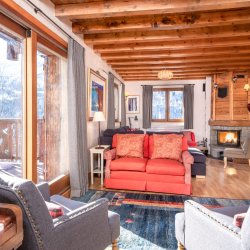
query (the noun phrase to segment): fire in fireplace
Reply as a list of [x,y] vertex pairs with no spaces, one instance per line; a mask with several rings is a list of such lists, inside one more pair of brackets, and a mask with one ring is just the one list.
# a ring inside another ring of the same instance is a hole
[[229,147],[239,147],[240,145],[240,134],[241,130],[217,130],[217,144],[222,146]]

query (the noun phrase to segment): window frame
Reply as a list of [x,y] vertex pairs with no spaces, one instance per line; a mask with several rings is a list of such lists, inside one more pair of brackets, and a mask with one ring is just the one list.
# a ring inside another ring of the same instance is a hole
[[[171,119],[169,118],[170,114],[170,106],[169,104],[170,96],[169,96],[171,91],[180,91],[184,92],[184,88],[155,88],[154,87],[153,92],[158,92],[160,91],[165,92],[166,96],[165,109],[166,107],[166,113],[165,115],[166,119],[151,119],[152,122],[176,122],[180,123],[184,122],[184,118],[182,119]],[[153,103],[152,104],[153,106]]]
[[[1,20],[0,21],[0,28],[14,34],[18,37],[22,37],[24,39],[23,58],[24,56],[23,63],[23,114],[23,154],[22,158],[23,170],[23,177],[31,180],[35,183],[37,183],[37,150],[36,146],[37,140],[36,126],[37,120],[37,112],[36,69],[37,71],[36,61],[37,45],[39,43],[65,58],[67,59],[67,47],[68,43],[44,25],[34,17],[20,7],[16,3],[10,2],[5,2],[10,11],[14,16],[12,20],[4,14],[6,13],[0,13]],[[61,193],[68,196],[70,188],[69,178],[69,174],[57,176],[57,178],[49,182],[52,194]],[[33,18],[29,18],[28,26],[30,30],[18,22],[16,22],[16,17],[22,17],[26,20],[27,16]],[[35,32],[34,30],[38,31],[40,32]]]

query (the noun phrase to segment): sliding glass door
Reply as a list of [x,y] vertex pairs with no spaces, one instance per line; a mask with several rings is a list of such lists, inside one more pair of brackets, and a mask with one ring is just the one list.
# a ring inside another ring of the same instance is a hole
[[23,67],[23,39],[17,37],[0,28],[0,171],[6,172],[13,175],[21,177],[23,176],[22,156],[23,152],[23,100],[23,80],[24,76]]
[[64,95],[66,88],[67,74],[66,76],[67,68],[66,59],[55,53],[42,45],[39,45],[37,55],[37,158],[37,170],[38,182],[45,181],[50,181],[60,176],[60,175],[68,173],[67,148],[67,136],[68,134],[65,113],[66,115],[66,101]]

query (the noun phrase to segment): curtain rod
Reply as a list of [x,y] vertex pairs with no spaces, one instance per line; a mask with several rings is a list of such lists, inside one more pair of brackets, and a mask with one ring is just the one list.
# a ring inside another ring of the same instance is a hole
[[[101,70],[108,75],[109,73],[104,70],[105,69],[100,68],[95,72],[99,72],[99,70]],[[114,77],[115,78],[122,84],[125,84],[113,74],[112,74]]]
[[72,39],[75,40],[75,39],[71,37],[73,36],[71,36],[63,29],[55,22],[46,14],[39,8],[30,0],[24,0],[27,2],[34,8],[34,11],[36,14],[40,12],[40,13],[54,25],[59,29],[67,36]]
[[140,85],[143,86],[151,86],[155,87],[168,86],[172,86],[170,87],[175,86],[183,86],[188,85],[193,86],[196,84],[167,84],[157,85],[153,85],[147,84],[149,85]]
[[[55,22],[46,14],[32,2],[30,1],[32,0],[24,0],[27,1],[34,9],[34,11],[36,14],[40,12],[44,17],[45,17],[59,29],[67,36],[72,39],[75,40],[75,39],[71,37],[73,36],[71,36],[63,29]],[[123,82],[114,75],[113,75],[121,84],[125,84]],[[108,75],[109,74],[105,71],[106,70],[100,69],[104,72]]]

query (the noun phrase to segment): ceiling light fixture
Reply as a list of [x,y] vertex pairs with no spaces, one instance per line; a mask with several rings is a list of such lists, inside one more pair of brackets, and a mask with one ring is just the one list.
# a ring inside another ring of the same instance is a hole
[[172,72],[168,70],[165,69],[158,72],[158,78],[162,80],[168,80],[173,78],[173,72]]

